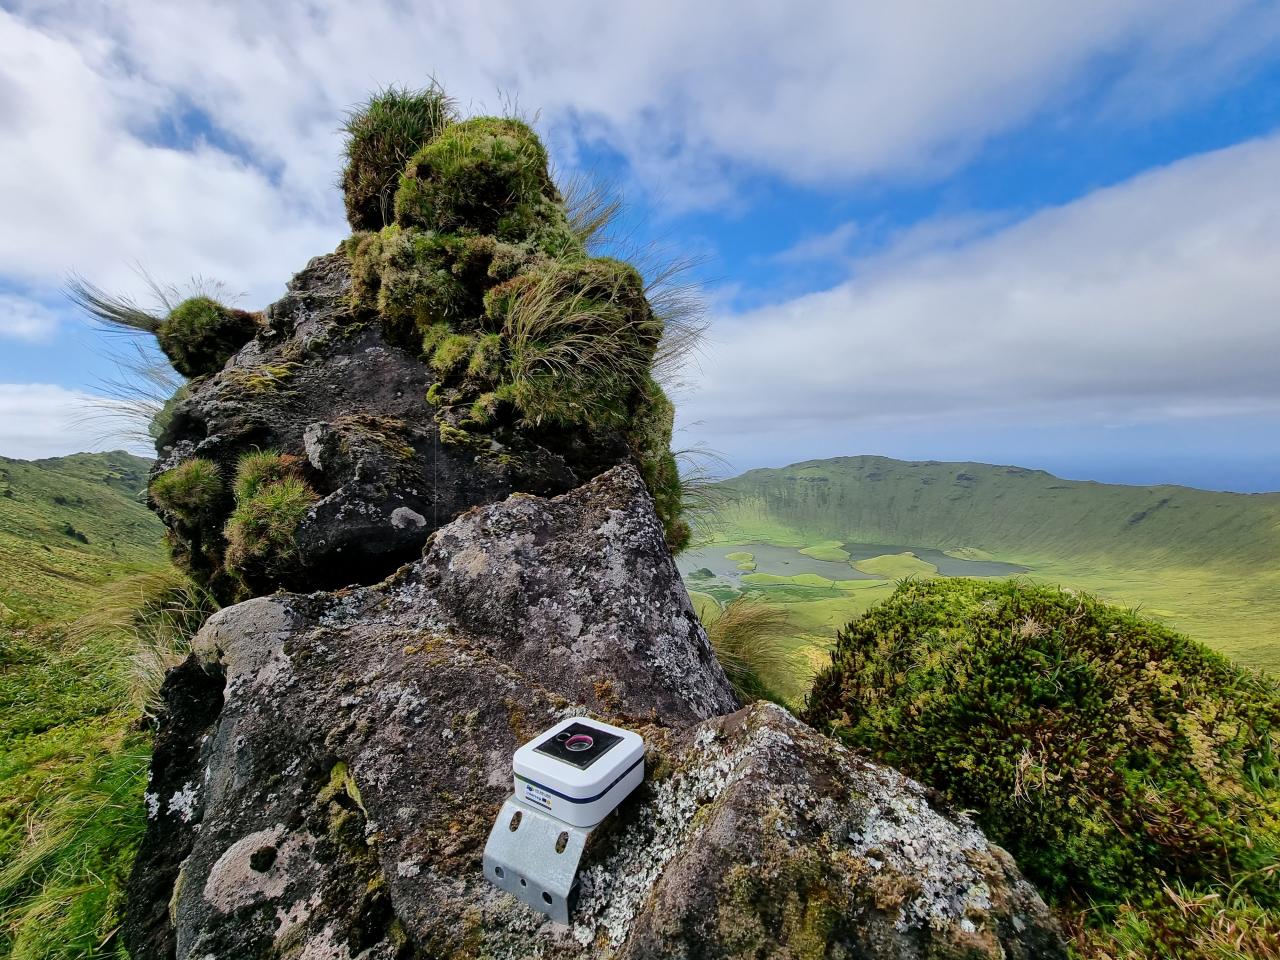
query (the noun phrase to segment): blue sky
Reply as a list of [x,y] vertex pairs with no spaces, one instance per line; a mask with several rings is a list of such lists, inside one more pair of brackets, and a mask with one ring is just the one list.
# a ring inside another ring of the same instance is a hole
[[542,131],[562,176],[583,172],[614,181],[630,202],[627,224],[635,241],[699,257],[713,326],[701,354],[681,379],[679,446],[715,450],[735,469],[856,453],[1017,463],[1077,478],[1257,491],[1280,489],[1280,6],[1250,0],[931,4],[677,4],[495,3],[463,12],[445,3],[422,3],[408,19],[397,4],[34,3],[0,3],[0,210],[0,455],[41,456],[122,443],[84,412],[114,373],[102,343],[59,293],[72,270],[107,288],[143,296],[138,266],[167,284],[198,276],[224,281],[250,309],[268,304],[309,256],[332,250],[346,232],[335,182],[341,114],[377,84],[420,84],[432,73],[472,112],[499,111],[514,102]]

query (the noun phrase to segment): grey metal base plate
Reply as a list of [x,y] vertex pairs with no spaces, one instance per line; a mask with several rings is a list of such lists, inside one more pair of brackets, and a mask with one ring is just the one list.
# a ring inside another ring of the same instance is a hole
[[520,802],[513,796],[505,802],[492,828],[485,847],[483,861],[485,876],[495,885],[561,924],[568,924],[577,891],[576,873],[585,845],[591,829],[572,826]]

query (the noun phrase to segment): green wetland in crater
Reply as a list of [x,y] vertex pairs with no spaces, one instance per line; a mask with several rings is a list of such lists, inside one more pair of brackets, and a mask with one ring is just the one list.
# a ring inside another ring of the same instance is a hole
[[[842,543],[842,549],[850,555],[849,561],[823,560],[808,556],[793,548],[760,543],[728,544],[723,543],[687,550],[677,557],[678,568],[686,580],[695,570],[709,569],[716,579],[733,582],[750,572],[790,577],[805,574],[814,574],[830,580],[863,580],[884,578],[854,569],[853,563],[881,556],[908,553],[936,567],[939,575],[951,577],[999,577],[1027,572],[1027,567],[999,561],[959,559],[935,549],[896,544],[853,543]],[[729,554],[750,553],[755,563],[755,571],[741,569],[737,559],[729,559]]]

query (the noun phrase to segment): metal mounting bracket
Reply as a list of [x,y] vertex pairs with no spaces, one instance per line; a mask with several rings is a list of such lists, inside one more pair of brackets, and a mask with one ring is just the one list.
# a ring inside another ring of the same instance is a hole
[[572,826],[518,801],[513,795],[504,804],[491,830],[484,850],[483,865],[485,876],[490,882],[561,924],[567,924],[578,893],[577,869],[591,829]]

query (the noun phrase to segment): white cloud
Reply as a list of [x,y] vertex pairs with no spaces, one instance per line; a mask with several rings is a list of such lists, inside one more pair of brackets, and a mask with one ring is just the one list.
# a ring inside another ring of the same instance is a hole
[[[1046,107],[1068,106],[1093,94],[1101,74],[1115,104],[1138,101],[1149,118],[1157,84],[1162,109],[1207,93],[1280,40],[1280,9],[1265,0],[1085,0],[1069,4],[1029,4],[1010,0],[892,5],[869,0],[848,3],[680,2],[532,4],[518,0],[478,4],[367,2],[228,3],[218,0],[163,4],[143,0],[19,2],[27,35],[0,40],[0,49],[54,45],[75,51],[65,74],[51,72],[47,51],[23,62],[23,71],[58,81],[50,92],[92,102],[94,89],[111,94],[105,123],[138,133],[189,103],[207,112],[223,135],[243,144],[284,195],[332,217],[340,112],[384,83],[420,84],[432,72],[470,109],[499,110],[503,91],[540,116],[568,160],[584,140],[605,140],[623,153],[646,184],[678,203],[717,204],[732,193],[731,171],[760,170],[805,182],[938,173]],[[53,110],[47,122],[66,129],[87,118]],[[275,211],[267,206],[244,225],[262,227]],[[101,187],[113,180],[110,167],[92,178]],[[252,212],[248,197],[236,213]]]
[[49,338],[57,328],[57,318],[50,310],[27,298],[6,294],[0,294],[0,338],[8,338],[31,341],[41,341]]
[[806,264],[818,262],[844,261],[851,257],[851,245],[859,233],[859,225],[854,222],[845,222],[826,232],[804,237],[791,246],[771,256],[772,261],[783,264]]
[[119,431],[122,420],[112,409],[119,406],[115,401],[49,384],[0,383],[0,455],[21,459],[33,459],[65,455],[76,452],[129,449],[141,455],[152,455],[152,451],[143,448]]
[[[337,189],[340,113],[380,83],[420,84],[434,72],[469,110],[501,110],[500,90],[535,110],[562,164],[598,140],[619,150],[636,180],[674,207],[733,202],[742,178],[758,174],[823,185],[944,175],[992,139],[1043,113],[1087,120],[1100,102],[1112,117],[1174,108],[1237,78],[1280,40],[1280,6],[1267,0],[1085,0],[1068,4],[1029,4],[1015,0],[914,4],[745,2],[596,4],[332,2],[18,0],[0,11],[0,210],[0,276],[38,299],[10,304],[6,335],[38,336],[40,308],[71,269],[114,291],[139,292],[135,262],[166,283],[199,274],[225,281],[253,308],[271,301],[308,257],[332,249],[345,231]],[[690,411],[727,429],[808,418],[935,416],[954,409],[1009,411],[1013,395],[1025,406],[1061,410],[1068,397],[1100,415],[1253,408],[1275,403],[1275,269],[1275,142],[1270,141],[1189,162],[993,233],[993,224],[933,223],[899,238],[892,255],[858,263],[858,282],[727,322],[707,364],[708,388]],[[176,126],[189,134],[177,148],[162,134]]]
[[6,146],[0,162],[0,205],[5,211],[6,229],[0,232],[0,274],[50,293],[74,270],[111,289],[139,290],[136,263],[165,281],[200,275],[222,278],[259,306],[282,293],[285,280],[311,256],[332,248],[342,234],[334,220],[300,204],[258,168],[205,143],[181,151],[151,144],[139,132],[179,107],[174,95],[160,85],[141,79],[97,48],[81,49],[0,10],[0,129]]
[[[571,163],[587,141],[604,141],[625,155],[633,175],[673,205],[716,205],[734,198],[736,174],[761,171],[804,182],[941,173],[993,136],[1089,87],[1090,69],[1105,57],[1113,92],[1131,88],[1150,102],[1149,77],[1159,76],[1164,101],[1200,95],[1239,71],[1280,35],[1280,7],[1255,0],[1098,0],[1053,6],[997,0],[926,5],[737,3],[531,4],[514,0],[474,5],[322,2],[232,3],[210,0],[158,5],[147,0],[28,0],[0,13],[0,203],[10,227],[0,234],[0,275],[48,295],[72,269],[113,290],[138,291],[135,263],[167,282],[198,274],[224,280],[256,307],[270,301],[309,256],[332,249],[344,231],[337,189],[340,114],[380,83],[420,84],[434,72],[468,109],[500,110],[502,90],[537,111],[561,161]],[[160,135],[196,115],[212,127],[175,150]]]
[[1149,420],[1280,412],[1280,269],[1280,192],[1275,189],[1275,171],[1280,165],[1280,137],[1273,137],[1185,160],[955,246],[861,260],[852,279],[833,289],[744,314],[718,318],[701,374],[702,387],[682,409],[686,421],[700,421],[704,436],[906,422],[1022,422],[1130,423]]

